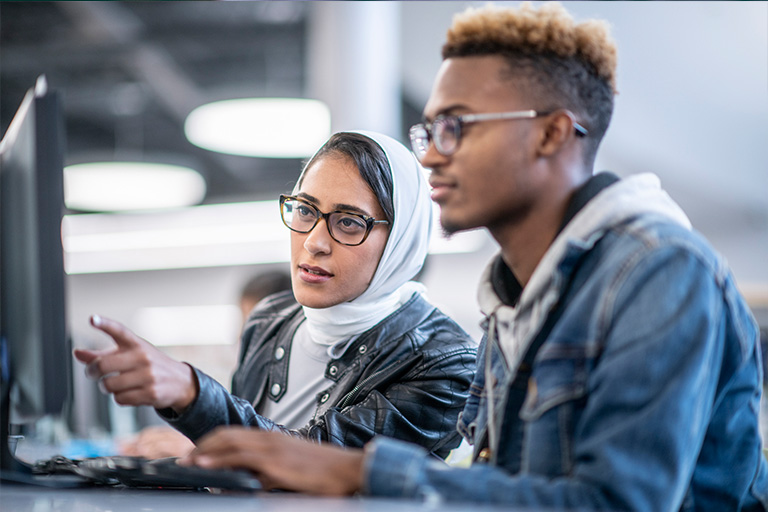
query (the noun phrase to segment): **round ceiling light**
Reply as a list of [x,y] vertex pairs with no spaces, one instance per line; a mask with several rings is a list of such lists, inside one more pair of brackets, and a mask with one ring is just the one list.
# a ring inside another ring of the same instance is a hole
[[64,194],[66,207],[73,210],[107,212],[160,209],[182,207],[197,204],[204,198],[206,190],[205,180],[198,172],[190,168],[166,164],[142,162],[94,162],[67,166],[64,170]]
[[312,155],[330,136],[331,124],[329,108],[322,101],[307,99],[277,98],[247,98],[218,101],[200,106],[191,112],[185,122],[185,133],[188,140],[199,147],[219,152],[244,156],[275,158],[303,158]]

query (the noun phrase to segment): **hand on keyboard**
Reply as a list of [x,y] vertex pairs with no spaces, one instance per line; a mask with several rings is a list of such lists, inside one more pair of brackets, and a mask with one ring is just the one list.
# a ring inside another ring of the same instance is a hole
[[71,460],[61,456],[57,456],[45,461],[39,461],[34,468],[38,474],[51,473],[61,474],[68,473],[80,475],[98,484],[111,485],[121,484],[130,487],[179,489],[193,489],[200,490],[211,488],[246,491],[253,491],[261,489],[261,484],[251,473],[241,470],[208,469],[192,466],[181,466],[176,463],[177,457],[150,460],[135,456],[115,456],[95,457],[78,460]]

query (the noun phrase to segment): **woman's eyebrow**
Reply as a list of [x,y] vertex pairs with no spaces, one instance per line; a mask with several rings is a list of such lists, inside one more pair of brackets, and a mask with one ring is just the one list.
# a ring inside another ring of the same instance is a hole
[[368,212],[361,208],[356,206],[343,203],[337,203],[334,205],[334,209],[346,211],[353,213],[359,213],[368,216],[372,216]]
[[[367,216],[372,216],[369,212],[357,206],[344,203],[336,203],[332,205],[332,210],[341,210],[346,211],[352,213],[356,213],[361,214]],[[303,192],[299,192],[296,196],[306,200],[312,203],[317,207],[320,202],[317,198],[307,193]]]
[[319,203],[318,199],[311,195],[304,192],[300,192],[296,194],[296,197],[299,197],[307,200],[313,203]]

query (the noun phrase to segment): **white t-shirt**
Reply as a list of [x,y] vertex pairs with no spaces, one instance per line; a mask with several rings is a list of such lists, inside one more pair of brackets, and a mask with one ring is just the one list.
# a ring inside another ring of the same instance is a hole
[[317,407],[316,395],[331,386],[334,382],[324,376],[326,367],[331,358],[328,352],[328,347],[314,342],[311,337],[304,321],[295,332],[289,357],[288,375],[285,393],[278,403],[268,398],[260,414],[290,429],[297,429],[305,426],[312,418]]

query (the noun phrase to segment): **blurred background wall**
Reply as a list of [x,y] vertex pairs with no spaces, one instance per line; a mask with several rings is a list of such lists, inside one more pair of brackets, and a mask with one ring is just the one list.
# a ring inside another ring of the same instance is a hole
[[[453,14],[481,2],[0,2],[0,123],[3,133],[26,90],[40,73],[63,95],[68,139],[67,164],[109,160],[161,161],[189,166],[202,178],[206,188],[194,207],[124,213],[70,206],[65,233],[70,323],[75,346],[101,346],[109,342],[88,328],[87,319],[93,312],[118,319],[178,357],[227,382],[235,361],[240,318],[236,308],[241,286],[255,273],[287,268],[287,231],[272,231],[279,212],[270,201],[293,187],[304,157],[279,158],[236,155],[199,148],[185,137],[184,122],[191,111],[206,102],[236,98],[290,97],[321,100],[329,107],[331,131],[359,128],[381,131],[407,143],[407,128],[418,120],[440,62],[440,46]],[[622,176],[653,171],[699,229],[730,262],[738,283],[762,324],[768,323],[768,10],[767,2],[565,2],[577,19],[596,17],[609,21],[619,48],[618,89],[614,118],[595,170],[610,169]],[[480,334],[475,288],[480,274],[497,247],[485,232],[474,232],[446,243],[438,239],[422,278],[431,299],[478,339]],[[137,193],[114,186],[107,193],[146,195],[156,186],[149,181]],[[295,122],[282,137],[291,138],[300,128]],[[268,121],[256,118],[251,121],[277,131]],[[111,408],[105,415],[126,414]]]

